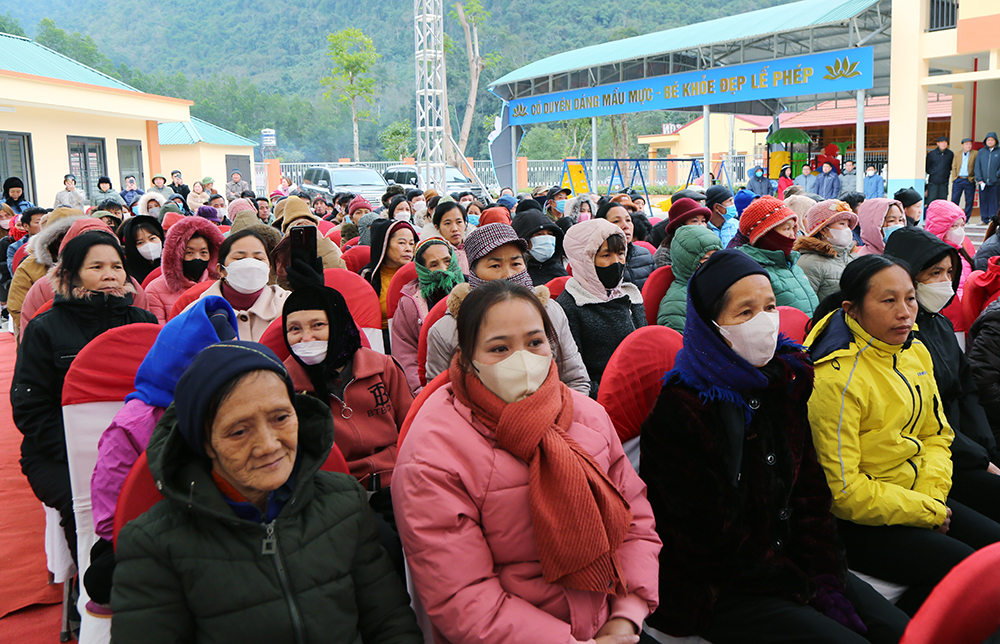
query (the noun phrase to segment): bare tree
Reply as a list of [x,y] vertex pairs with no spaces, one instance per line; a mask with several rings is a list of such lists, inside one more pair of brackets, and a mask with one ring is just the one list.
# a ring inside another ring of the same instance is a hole
[[487,67],[480,53],[478,30],[479,24],[491,17],[490,12],[486,11],[479,0],[468,0],[467,4],[456,3],[454,11],[451,15],[459,21],[464,31],[467,57],[469,69],[469,88],[466,108],[458,142],[459,153],[464,155],[472,125],[481,73]]

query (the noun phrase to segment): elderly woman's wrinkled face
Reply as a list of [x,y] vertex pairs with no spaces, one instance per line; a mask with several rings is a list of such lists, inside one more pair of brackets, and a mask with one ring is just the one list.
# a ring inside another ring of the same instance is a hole
[[221,403],[208,431],[205,442],[206,451],[212,462],[213,471],[230,484],[248,500],[259,507],[265,502],[269,493],[277,489],[287,481],[292,472],[297,452],[298,419],[284,382],[278,375],[270,371],[255,371],[243,377]]

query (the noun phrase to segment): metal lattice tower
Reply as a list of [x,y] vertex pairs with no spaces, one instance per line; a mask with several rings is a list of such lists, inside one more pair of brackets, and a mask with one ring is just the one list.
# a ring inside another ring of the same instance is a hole
[[443,104],[445,82],[443,11],[443,0],[414,0],[415,12],[416,115],[417,144],[416,161],[419,173],[427,179],[428,187],[433,187],[441,194],[445,194],[445,134]]

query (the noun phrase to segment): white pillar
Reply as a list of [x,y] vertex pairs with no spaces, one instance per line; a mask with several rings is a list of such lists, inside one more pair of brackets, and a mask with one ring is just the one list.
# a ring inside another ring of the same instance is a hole
[[865,149],[865,101],[866,91],[861,89],[856,92],[857,107],[856,128],[856,158],[855,162],[856,180],[855,190],[864,194],[864,181],[866,166],[864,159]]
[[591,134],[592,138],[590,183],[588,187],[591,193],[596,193],[597,191],[596,186],[598,185],[597,174],[597,117],[592,115],[591,122]]
[[[508,119],[511,141],[511,180],[512,184],[511,186],[515,195],[519,194],[517,156],[518,147],[517,132],[517,125],[510,124],[509,115]],[[508,104],[508,110],[510,109]]]
[[706,189],[711,186],[709,178],[711,166],[710,165],[711,158],[710,145],[710,107],[704,104],[703,109],[704,143],[703,160],[703,187]]

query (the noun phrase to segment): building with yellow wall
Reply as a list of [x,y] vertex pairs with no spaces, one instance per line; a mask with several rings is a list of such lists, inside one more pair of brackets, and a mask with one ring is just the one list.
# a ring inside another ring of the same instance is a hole
[[253,185],[253,149],[255,142],[193,117],[189,121],[159,124],[160,158],[165,174],[176,169],[181,170],[188,185],[207,176],[215,178],[217,192],[228,181],[232,169],[239,169],[244,179]]
[[[228,179],[227,156],[252,159],[253,142],[200,121],[193,129],[207,131],[212,139],[161,147],[160,128],[191,123],[190,101],[140,92],[128,85],[22,37],[0,34],[0,181],[15,175],[23,180],[28,200],[42,207],[52,207],[57,192],[63,188],[63,175],[76,174],[78,186],[89,196],[96,190],[98,176],[109,175],[116,190],[122,190],[124,176],[135,175],[141,188],[146,189],[153,174],[180,168],[189,184],[208,169],[217,173],[220,186]],[[245,179],[253,183],[253,172],[246,172]]]

